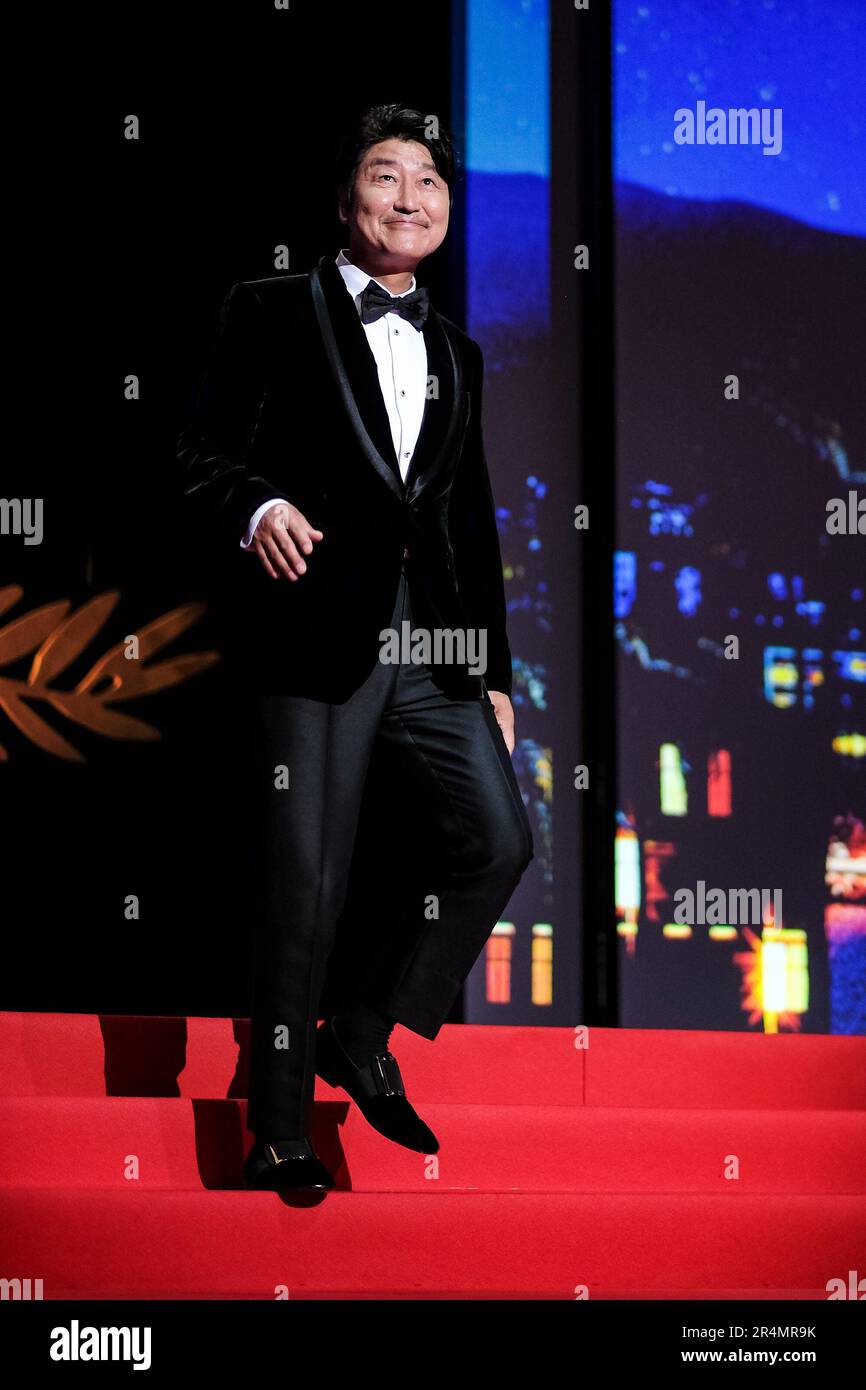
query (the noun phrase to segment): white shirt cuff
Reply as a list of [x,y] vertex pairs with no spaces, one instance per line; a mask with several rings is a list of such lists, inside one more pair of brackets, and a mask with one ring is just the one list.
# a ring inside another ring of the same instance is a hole
[[254,513],[251,518],[246,532],[244,537],[240,542],[241,548],[246,549],[251,548],[253,536],[259,521],[266,511],[272,507],[280,503],[288,504],[287,499],[280,498],[276,498],[268,501],[261,505]]

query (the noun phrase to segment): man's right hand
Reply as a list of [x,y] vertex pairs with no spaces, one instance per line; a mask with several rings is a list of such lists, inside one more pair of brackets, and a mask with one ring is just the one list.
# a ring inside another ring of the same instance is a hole
[[264,568],[270,577],[277,580],[282,574],[294,583],[307,571],[303,556],[312,553],[314,543],[322,539],[324,533],[311,525],[297,508],[287,503],[280,503],[268,509],[259,520],[250,547],[257,553]]

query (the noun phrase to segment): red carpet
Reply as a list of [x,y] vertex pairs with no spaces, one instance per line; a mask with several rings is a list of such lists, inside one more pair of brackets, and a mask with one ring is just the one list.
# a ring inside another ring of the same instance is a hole
[[588,1049],[576,1049],[569,1029],[449,1026],[433,1044],[399,1027],[392,1039],[410,1095],[440,1138],[440,1154],[426,1158],[398,1148],[372,1131],[343,1095],[318,1082],[314,1142],[340,1188],[310,1206],[240,1189],[240,1167],[250,1139],[244,1128],[247,1024],[239,1020],[0,1014],[0,1277],[43,1278],[45,1298],[214,1298],[335,1297],[572,1299],[583,1286],[592,1298],[826,1298],[827,1280],[866,1274],[866,1042],[865,1038],[591,1029]]

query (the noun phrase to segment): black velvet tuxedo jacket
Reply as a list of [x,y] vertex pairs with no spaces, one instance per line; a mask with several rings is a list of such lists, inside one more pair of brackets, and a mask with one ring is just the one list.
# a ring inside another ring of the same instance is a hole
[[[359,315],[332,256],[319,261],[320,284],[345,376],[342,385],[317,317],[309,273],[236,283],[225,301],[218,338],[178,445],[186,508],[198,534],[213,551],[224,610],[226,656],[245,689],[344,702],[373,670],[392,612],[405,551],[415,627],[487,629],[487,669],[483,679],[457,664],[432,667],[437,685],[455,698],[484,698],[484,688],[511,693],[512,677],[501,558],[481,427],[482,355],[478,344],[431,306],[424,331],[430,379],[438,383],[438,397],[428,388],[422,427],[405,483],[401,478],[375,362]],[[306,558],[307,571],[298,581],[269,577],[256,553],[239,545],[256,507],[277,496],[291,501],[324,536]]]

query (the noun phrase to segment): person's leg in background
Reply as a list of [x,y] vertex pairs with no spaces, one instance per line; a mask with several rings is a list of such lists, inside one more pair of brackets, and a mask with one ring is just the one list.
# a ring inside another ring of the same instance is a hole
[[[357,846],[364,849],[363,862],[356,867],[340,930],[341,978],[338,997],[344,1011],[350,1003],[375,1011],[367,1024],[363,1016],[354,1029],[358,1061],[370,1057],[376,1042],[387,1038],[386,1025],[395,1021],[433,1039],[458,998],[464,982],[534,854],[531,830],[511,760],[489,700],[451,700],[434,684],[427,666],[409,663],[399,669],[373,750],[364,807],[367,819]],[[378,808],[377,826],[388,856],[363,838],[369,835],[369,816]],[[402,618],[412,623],[411,599],[407,588]]]
[[405,699],[390,708],[379,735],[401,751],[406,794],[427,805],[437,820],[437,854],[429,865],[429,881],[417,883],[401,959],[394,961],[385,1006],[390,1016],[429,1039],[435,1038],[534,854],[531,828],[503,737],[488,699],[445,703],[432,694],[428,700]]

